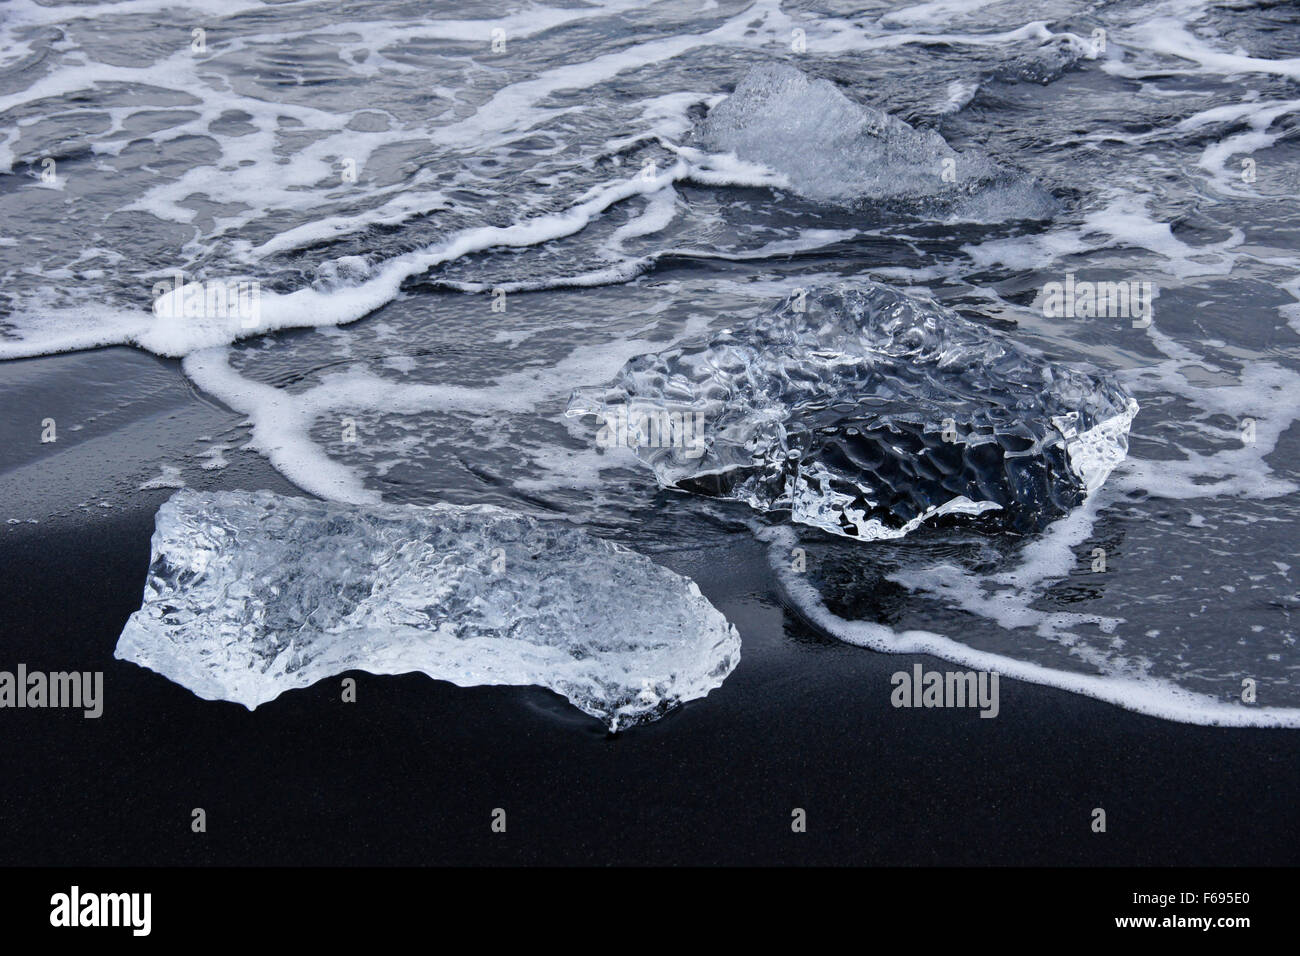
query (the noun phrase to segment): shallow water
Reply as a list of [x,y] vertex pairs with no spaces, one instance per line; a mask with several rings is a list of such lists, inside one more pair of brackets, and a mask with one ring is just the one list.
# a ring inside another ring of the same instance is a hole
[[[1008,2],[865,3],[711,2],[525,4],[128,2],[55,6],[8,2],[0,19],[0,357],[13,359],[125,343],[174,358],[134,383],[85,383],[64,365],[57,374],[80,399],[52,411],[63,443],[113,430],[114,408],[167,390],[178,375],[248,424],[171,443],[140,469],[161,485],[207,481],[247,445],[305,492],[346,502],[486,503],[564,517],[646,552],[701,548],[763,533],[781,569],[795,546],[808,550],[808,570],[786,596],[827,631],[853,639],[855,622],[885,625],[866,643],[911,650],[922,631],[931,650],[1181,720],[1239,723],[1300,723],[1295,639],[1300,335],[1300,15],[1293,4],[1172,0],[1158,3]],[[1085,507],[1034,538],[992,535],[956,520],[894,542],[854,543],[760,519],[744,507],[660,490],[630,452],[598,448],[593,424],[562,415],[572,389],[609,382],[627,359],[737,324],[776,307],[793,289],[870,276],[932,297],[1062,361],[1087,361],[1118,374],[1140,403],[1127,459]],[[1061,202],[1048,221],[953,221],[943,212],[805,199],[769,171],[691,152],[696,124],[753,66],[781,61],[836,84],[844,95],[1038,178]],[[155,287],[180,271],[187,280],[260,282],[262,314],[252,323],[154,322]],[[1045,316],[1042,290],[1067,278],[1152,283],[1155,318]],[[16,407],[41,379],[41,362],[8,364],[2,380]],[[14,486],[0,520],[43,520],[37,496]],[[32,459],[27,424],[3,453],[7,471]],[[1243,678],[1257,682],[1257,704],[1240,705]],[[31,431],[48,413],[24,403]]]

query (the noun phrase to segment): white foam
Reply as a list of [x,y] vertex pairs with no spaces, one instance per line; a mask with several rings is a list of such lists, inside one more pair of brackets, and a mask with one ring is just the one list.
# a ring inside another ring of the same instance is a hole
[[926,25],[947,23],[957,18],[980,10],[987,6],[1003,2],[1003,0],[935,0],[927,3],[907,7],[887,13],[880,18],[881,24]]
[[1230,251],[1245,244],[1244,231],[1234,227],[1226,240],[1201,246],[1192,246],[1174,237],[1170,223],[1154,219],[1148,210],[1146,197],[1112,189],[1099,201],[1099,205],[1085,214],[1081,225],[1056,227],[1041,233],[963,245],[962,249],[977,267],[986,268],[999,265],[1020,271],[1046,269],[1068,256],[1110,248],[1136,248],[1148,250],[1161,257],[1160,268],[1179,278],[1229,274],[1239,257]]
[[447,208],[448,201],[442,192],[421,190],[421,182],[430,177],[422,170],[417,176],[392,188],[400,193],[390,200],[376,207],[357,214],[328,216],[287,230],[246,251],[245,256],[251,259],[257,259],[331,240],[377,225],[398,225],[411,218]]
[[[549,366],[505,373],[492,384],[480,387],[419,383],[389,379],[356,367],[324,374],[316,385],[293,393],[252,379],[231,368],[229,349],[217,348],[193,352],[184,359],[183,370],[196,386],[246,417],[252,429],[247,447],[260,453],[293,484],[321,498],[353,504],[374,504],[382,500],[379,492],[367,486],[362,470],[334,459],[310,437],[313,424],[324,421],[342,422],[342,418],[368,412],[396,415],[471,411],[481,417],[531,414],[541,403],[567,397],[575,382],[607,380],[631,358],[663,343],[635,337],[575,347],[567,356]],[[709,321],[698,316],[674,331],[673,343],[701,333]]]
[[981,86],[977,82],[962,80],[954,80],[949,83],[946,90],[946,99],[939,109],[939,113],[945,115],[956,113],[972,101]]
[[1132,44],[1157,53],[1196,63],[1201,68],[1200,72],[1224,75],[1247,73],[1263,73],[1300,80],[1300,57],[1273,60],[1217,50],[1188,30],[1186,23],[1171,17],[1148,19],[1130,31],[1136,42]]
[[498,91],[468,118],[438,129],[439,142],[453,146],[497,143],[570,110],[550,109],[535,105],[559,91],[590,88],[623,72],[674,58],[697,48],[712,45],[750,45],[756,43],[750,36],[761,31],[771,37],[781,28],[776,24],[788,20],[780,12],[780,0],[759,0],[711,31],[696,34],[685,33],[636,44],[580,62],[570,63],[544,71],[528,80],[512,84]]
[[270,386],[247,379],[230,368],[223,349],[193,353],[184,362],[184,372],[198,387],[237,411],[248,415],[253,427],[251,438],[246,447],[257,451],[299,488],[323,498],[352,503],[378,503],[380,496],[366,487],[361,477],[352,469],[331,459],[310,439],[309,432],[316,410],[310,402]]
[[[1142,491],[1156,497],[1181,500],[1191,500],[1222,496],[1235,496],[1259,499],[1286,496],[1300,491],[1300,484],[1277,477],[1265,459],[1276,448],[1278,440],[1300,417],[1300,374],[1270,362],[1254,361],[1243,364],[1237,384],[1202,387],[1191,384],[1182,371],[1188,360],[1183,356],[1135,370],[1126,377],[1135,389],[1185,396],[1207,415],[1227,415],[1234,423],[1230,429],[1211,429],[1203,423],[1195,426],[1201,432],[1211,433],[1229,446],[1211,453],[1182,449],[1183,459],[1150,460],[1132,456],[1117,471],[1112,483],[1117,490]],[[1247,417],[1253,420],[1253,440],[1244,442],[1240,427]]]
[[[1294,280],[1282,284],[1280,288],[1295,298],[1297,302],[1281,306],[1279,310],[1294,331],[1300,334],[1300,274]],[[1293,262],[1292,266],[1300,266],[1299,264]]]
[[186,483],[183,478],[179,467],[162,463],[160,475],[144,482],[138,486],[138,490],[147,490],[168,488],[177,489],[186,487]]
[[876,622],[847,620],[830,611],[805,575],[791,569],[788,555],[799,539],[786,527],[765,528],[763,535],[771,542],[770,561],[786,593],[808,619],[829,634],[850,643],[883,653],[932,655],[964,667],[994,672],[1000,675],[1091,697],[1143,714],[1184,723],[1219,726],[1300,728],[1300,708],[1254,707],[1232,704],[1187,690],[1169,681],[1132,672],[1123,674],[1085,674],[1064,671],[994,653],[977,650],[941,634],[920,630],[897,631]]
[[[177,357],[279,330],[345,325],[371,313],[396,297],[403,281],[437,266],[488,249],[534,246],[578,233],[609,208],[634,196],[650,197],[649,210],[617,233],[618,242],[666,228],[674,208],[672,184],[685,179],[711,185],[782,187],[786,180],[765,168],[724,155],[711,155],[690,147],[676,147],[680,159],[652,177],[640,173],[591,188],[582,200],[565,210],[504,226],[486,226],[463,230],[434,245],[374,264],[367,279],[354,285],[331,283],[325,288],[307,287],[286,294],[261,290],[256,321],[235,313],[188,315],[183,307],[165,307],[164,298],[184,300],[184,291],[174,290],[155,303],[153,316],[87,307],[60,310],[33,305],[9,320],[9,339],[0,341],[0,358],[17,358],[117,344],[135,345],[162,356]],[[513,290],[608,284],[627,281],[646,269],[654,259],[627,262],[580,276],[497,284]],[[276,252],[335,233],[338,219],[302,227],[268,241],[262,252]],[[758,257],[809,248],[804,238],[779,242],[749,255]],[[809,230],[815,244],[819,235],[841,238],[849,234],[843,230]],[[413,197],[407,209],[441,201],[429,196]],[[474,283],[447,283],[451,287],[478,288]],[[350,219],[341,229],[359,224]]]
[[610,237],[605,251],[606,255],[617,255],[627,240],[643,237],[657,233],[667,228],[677,214],[677,191],[669,186],[648,196],[646,207],[640,214],[614,231]]
[[822,248],[860,235],[858,230],[826,229],[801,229],[796,237],[768,242],[749,250],[724,252],[712,249],[688,247],[671,247],[636,258],[626,258],[614,265],[569,276],[490,283],[458,281],[443,281],[441,285],[463,292],[478,293],[501,290],[508,293],[570,288],[590,288],[624,283],[653,269],[660,260],[672,257],[738,262],[761,260]]
[[[257,321],[236,313],[187,315],[184,308],[162,308],[156,303],[153,318],[120,310],[104,313],[88,307],[60,312],[49,310],[25,310],[9,322],[11,339],[0,341],[0,358],[15,358],[115,344],[133,344],[161,356],[182,357],[193,352],[284,329],[336,326],[349,323],[373,312],[396,297],[403,281],[441,264],[487,249],[532,246],[578,233],[606,209],[633,196],[660,194],[678,180],[703,176],[746,184],[768,183],[765,173],[751,174],[744,168],[712,165],[718,158],[698,154],[699,168],[682,158],[655,177],[639,174],[591,189],[586,199],[560,212],[543,215],[507,226],[487,226],[463,230],[434,245],[375,264],[368,279],[353,286],[332,284],[329,288],[306,287],[290,293],[260,292]],[[609,274],[604,281],[620,281],[621,274]],[[178,290],[166,294],[177,298]]]
[[1098,495],[1091,495],[1071,513],[1051,525],[1022,549],[1015,568],[991,575],[978,575],[949,563],[891,573],[888,579],[918,593],[923,593],[993,622],[1004,629],[1031,628],[1042,639],[1060,641],[1069,629],[1089,626],[1109,635],[1124,622],[1122,618],[1088,613],[1042,611],[1032,606],[1042,595],[1045,585],[1066,576],[1077,562],[1073,549],[1090,537],[1099,511]]
[[204,470],[211,471],[220,470],[228,467],[229,462],[223,454],[234,446],[222,443],[215,443],[197,456],[202,462],[201,466]]
[[19,309],[4,318],[7,336],[0,339],[0,360],[23,358],[130,343],[134,337],[148,328],[149,320],[146,313],[88,305],[70,308],[44,308],[39,300]]

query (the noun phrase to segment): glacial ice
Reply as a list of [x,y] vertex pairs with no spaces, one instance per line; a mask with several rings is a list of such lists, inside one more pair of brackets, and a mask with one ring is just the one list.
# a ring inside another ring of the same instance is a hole
[[[915,299],[887,286],[867,281],[790,297],[774,312],[707,341],[635,358],[625,365],[610,387],[577,388],[565,414],[629,423],[625,443],[653,469],[661,486],[743,501],[760,511],[789,510],[793,520],[845,536],[869,539],[900,537],[930,518],[952,512],[984,513],[1010,531],[1030,532],[1061,516],[1095,490],[1127,453],[1127,433],[1138,405],[1112,378],[1094,369],[1053,363],[986,328],[932,302]],[[698,423],[691,443],[673,441],[675,422]]]
[[695,132],[696,145],[713,153],[733,153],[741,160],[761,164],[783,175],[796,193],[813,200],[838,204],[881,203],[919,214],[979,222],[1050,218],[1059,207],[1055,198],[1031,177],[999,165],[975,151],[956,152],[933,130],[917,129],[883,111],[853,102],[827,80],[813,79],[788,64],[767,64],[751,68],[730,97],[713,107]]
[[679,703],[708,695],[739,663],[739,635],[691,581],[616,543],[591,536],[563,522],[540,520],[488,506],[350,506],[259,492],[181,490],[158,511],[143,605],[128,619],[114,656],[148,667],[206,699],[228,699],[253,709],[287,691],[354,668],[382,675],[417,671],[462,686],[493,684],[540,685],[553,689],[614,731],[655,719]]
[[1054,81],[1076,65],[1080,59],[1096,56],[1082,40],[1071,34],[1060,34],[1030,52],[1018,56],[994,71],[994,78],[1010,82],[1021,81],[1046,85]]

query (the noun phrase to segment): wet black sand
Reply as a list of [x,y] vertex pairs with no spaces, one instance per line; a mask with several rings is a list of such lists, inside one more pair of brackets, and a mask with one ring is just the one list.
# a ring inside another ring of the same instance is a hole
[[[231,703],[203,701],[149,671],[111,658],[120,627],[138,604],[148,561],[152,511],[142,507],[77,528],[7,535],[3,550],[5,665],[104,670],[106,710],[96,721],[70,711],[5,710],[0,741],[0,864],[705,863],[1268,865],[1300,861],[1296,744],[1288,731],[1188,727],[1128,713],[1110,705],[1014,681],[1001,682],[1001,715],[988,721],[972,711],[896,710],[889,705],[889,675],[918,659],[874,654],[825,639],[775,605],[760,554],[702,555],[690,572],[743,635],[742,663],[721,689],[659,722],[612,738],[557,696],[539,689],[456,687],[420,676],[379,677],[357,672],[358,702],[342,703],[338,678],[286,695],[252,713]],[[807,810],[808,832],[791,833],[791,809]],[[1107,833],[1090,831],[1092,808],[1107,810]],[[208,833],[189,830],[194,807],[207,811]],[[490,832],[491,812],[506,809],[507,833]]]
[[[10,515],[43,508],[40,524],[0,525],[0,669],[103,670],[105,714],[89,721],[78,711],[0,710],[0,865],[302,864],[762,864],[1293,865],[1300,862],[1299,761],[1294,731],[1181,726],[1055,690],[1003,679],[999,717],[981,720],[975,710],[899,710],[890,706],[890,675],[915,663],[946,670],[937,659],[877,654],[824,637],[783,606],[760,547],[751,541],[710,552],[677,551],[655,557],[694,579],[742,633],[742,663],[721,688],[656,723],[613,737],[558,696],[537,688],[459,688],[418,675],[382,677],[356,672],[358,701],[341,701],[341,676],[289,693],[251,713],[236,704],[204,701],[152,672],[112,658],[120,628],[141,601],[154,511],[170,490],[140,491],[122,461],[156,474],[145,453],[231,424],[230,414],[165,381],[156,402],[84,441],[7,453],[0,479]],[[294,490],[259,459],[244,452],[210,480],[223,486]],[[157,359],[113,349],[94,362],[118,376],[138,373]],[[31,419],[54,388],[47,375],[20,405]],[[0,386],[14,386],[28,363],[10,363]],[[791,832],[792,809],[807,811],[807,833]],[[206,810],[207,833],[191,832],[191,810]],[[1092,810],[1106,809],[1107,833],[1092,832]],[[506,833],[490,830],[493,809],[506,810]],[[102,500],[110,507],[52,507],[55,502]],[[85,362],[64,356],[68,373],[85,374]]]

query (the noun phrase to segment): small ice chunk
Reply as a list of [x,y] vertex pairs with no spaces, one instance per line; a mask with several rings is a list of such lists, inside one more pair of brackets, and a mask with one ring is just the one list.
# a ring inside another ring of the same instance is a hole
[[1084,42],[1071,34],[1060,34],[1031,51],[1015,58],[994,71],[994,78],[1010,82],[1023,81],[1046,85],[1054,81],[1076,65],[1081,58],[1096,56]]
[[657,718],[678,703],[708,695],[737,666],[740,647],[738,634],[693,582],[616,543],[591,536],[563,522],[539,520],[488,506],[349,506],[258,491],[183,492],[171,497],[158,511],[144,599],[121,633],[115,655],[156,671],[205,699],[224,699],[255,708],[284,692],[354,668],[377,674],[418,672],[462,686],[495,684],[540,685],[553,689],[614,731]]
[[628,436],[627,445],[654,470],[661,485],[746,502],[759,511],[788,510],[795,521],[863,540],[901,537],[932,518],[951,513],[982,514],[1019,533],[1034,531],[1068,512],[1101,484],[1127,451],[1127,434],[1138,405],[1112,378],[1095,369],[1055,363],[952,311],[875,282],[792,295],[778,310],[709,340],[628,361],[610,387],[575,390],[566,415],[592,415]]
[[[883,111],[852,101],[827,80],[813,79],[788,64],[767,64],[751,68],[730,97],[713,107],[696,132],[697,145],[713,153],[733,153],[741,160],[761,164],[783,174],[793,190],[811,200],[833,203],[877,202],[897,205],[928,216],[985,221],[1050,218],[1059,206],[1054,197],[1031,177],[999,165],[979,153],[954,151],[934,130],[917,129]],[[992,189],[999,195],[996,203],[980,201],[980,192]]]
[[316,269],[315,287],[326,291],[360,284],[373,275],[373,268],[364,257],[352,255],[324,261]]

